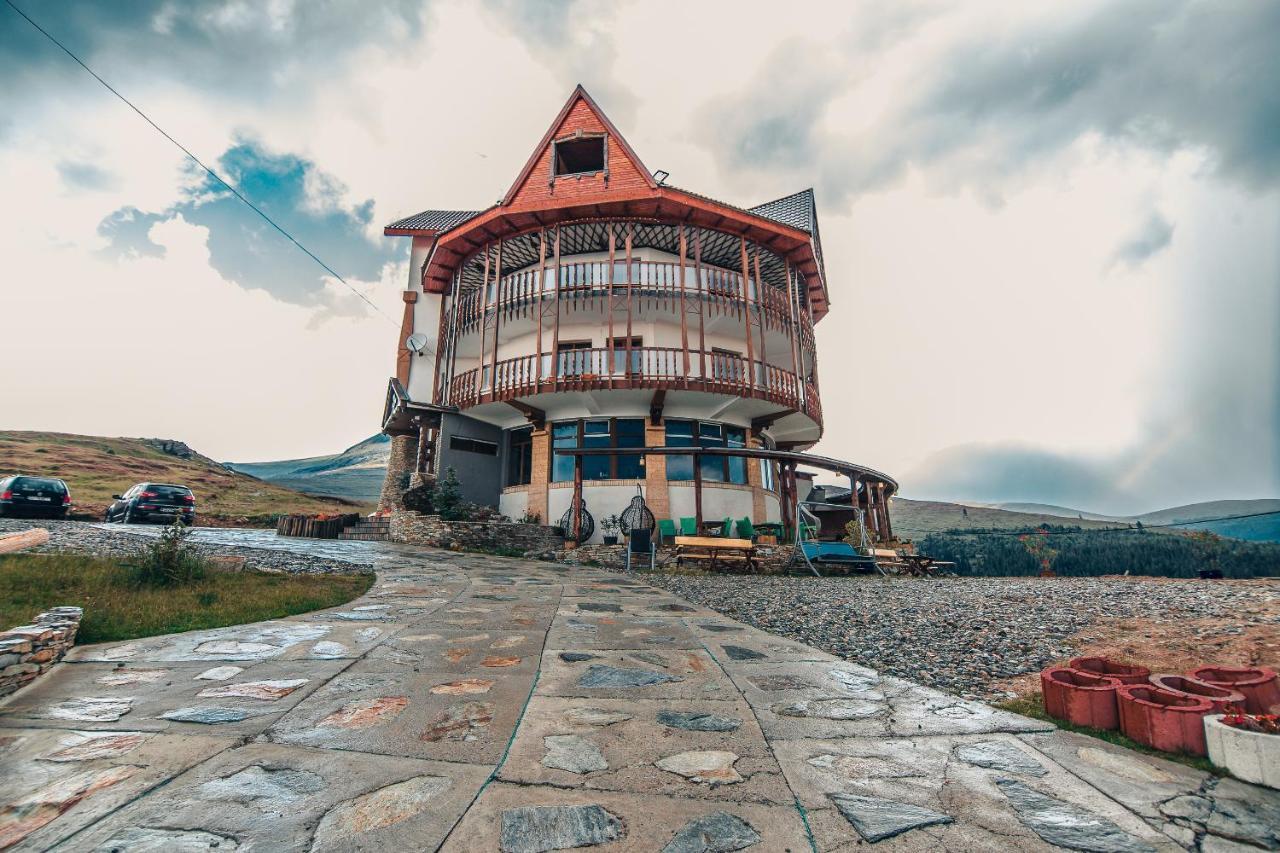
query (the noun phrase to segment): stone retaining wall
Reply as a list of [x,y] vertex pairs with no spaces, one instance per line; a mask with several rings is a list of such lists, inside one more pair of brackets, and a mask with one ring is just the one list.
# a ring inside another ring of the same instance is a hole
[[405,510],[393,510],[390,516],[390,537],[392,542],[456,549],[488,551],[498,549],[510,549],[525,554],[533,552],[540,553],[555,550],[563,546],[563,537],[554,532],[551,527],[502,521],[445,521],[437,515],[427,515]]
[[16,627],[0,634],[0,697],[9,694],[28,684],[59,661],[73,644],[83,612],[80,607],[56,607],[37,616],[31,624]]

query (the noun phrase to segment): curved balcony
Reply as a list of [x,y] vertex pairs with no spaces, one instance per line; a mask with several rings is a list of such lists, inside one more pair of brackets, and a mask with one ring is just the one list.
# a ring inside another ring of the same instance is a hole
[[766,400],[804,414],[820,426],[823,418],[817,387],[811,378],[800,379],[795,373],[772,364],[727,353],[664,347],[638,347],[629,349],[581,349],[552,354],[518,356],[457,374],[447,385],[447,403],[465,409],[482,403],[507,401],[539,394],[565,391],[650,388],[697,391]]
[[741,273],[721,268],[662,261],[613,261],[562,262],[557,266],[520,270],[463,292],[450,309],[450,323],[459,334],[478,333],[486,317],[514,315],[540,302],[553,299],[582,300],[628,297],[669,309],[683,300],[701,300],[711,313],[731,313],[740,317],[743,310],[757,310],[766,328],[787,330],[795,323],[805,352],[814,353],[813,326],[809,314],[790,303],[784,291],[770,284],[762,285],[754,275],[745,279]]

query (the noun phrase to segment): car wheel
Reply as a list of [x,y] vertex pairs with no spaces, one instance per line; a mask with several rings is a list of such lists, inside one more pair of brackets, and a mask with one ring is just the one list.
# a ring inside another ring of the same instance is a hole
[[123,524],[128,524],[132,523],[132,514],[131,509],[126,509],[121,517],[120,522]]

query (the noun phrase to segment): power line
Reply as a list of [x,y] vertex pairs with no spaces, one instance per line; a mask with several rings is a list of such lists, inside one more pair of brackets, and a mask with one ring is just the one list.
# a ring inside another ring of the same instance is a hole
[[158,132],[265,221],[336,279],[349,289],[377,313],[393,325],[397,325],[393,319],[382,311],[371,301],[322,260],[212,169],[181,143],[157,124],[137,106],[108,83],[75,54],[10,0],[4,0],[5,3],[66,54],[109,91],[127,105]]

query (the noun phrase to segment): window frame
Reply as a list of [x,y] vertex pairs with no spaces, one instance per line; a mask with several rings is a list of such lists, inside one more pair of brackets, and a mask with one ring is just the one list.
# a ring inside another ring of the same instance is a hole
[[[664,419],[664,439],[669,447],[684,447],[669,443],[669,427],[673,424],[691,424],[690,436],[678,436],[690,440],[688,455],[678,454],[667,456],[667,478],[669,482],[689,482],[696,478],[693,464],[689,465],[690,477],[672,477],[672,459],[693,461],[693,451],[705,447],[729,448],[729,431],[736,431],[742,435],[742,449],[748,446],[749,430],[728,423],[685,418]],[[736,485],[750,485],[750,480],[745,457],[715,456],[701,456],[700,460],[703,468],[702,478],[703,482],[726,483]],[[703,426],[713,427],[719,431],[719,443],[703,444],[704,440],[715,441],[715,436],[703,434]],[[719,461],[720,470],[709,476],[710,471]]]
[[[577,449],[585,447],[586,427],[587,422],[608,424],[608,448],[615,452],[605,455],[589,458],[608,460],[608,469],[605,476],[597,477],[589,477],[584,470],[583,482],[595,482],[603,480],[643,480],[645,472],[645,456],[641,453],[628,451],[639,451],[644,449],[646,435],[643,417],[589,417],[553,422],[551,426],[551,461],[550,482],[572,482],[572,474],[562,479],[556,477],[555,462],[557,458],[554,429],[571,424],[575,426],[574,443],[573,447],[564,449]],[[618,422],[636,422],[639,426],[640,445],[636,446],[619,445]],[[638,457],[638,476],[619,476],[619,457]],[[595,437],[602,435],[596,432]]]
[[514,428],[507,431],[507,456],[504,475],[506,487],[532,484],[532,426]]
[[[609,151],[608,133],[577,133],[561,139],[553,140],[550,161],[550,177],[553,182],[558,178],[591,176],[598,174],[608,174]],[[580,143],[599,139],[601,148],[601,167],[581,171],[567,172],[559,172],[560,155],[559,146],[564,144]]]

